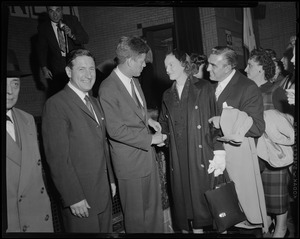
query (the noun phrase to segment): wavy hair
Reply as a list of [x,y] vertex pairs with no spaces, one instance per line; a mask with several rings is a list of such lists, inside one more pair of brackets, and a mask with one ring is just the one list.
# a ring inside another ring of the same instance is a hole
[[274,77],[275,73],[275,67],[276,67],[271,55],[267,50],[261,48],[259,49],[255,49],[251,51],[249,59],[250,59],[256,62],[260,65],[261,65],[265,73],[265,79],[269,81]]

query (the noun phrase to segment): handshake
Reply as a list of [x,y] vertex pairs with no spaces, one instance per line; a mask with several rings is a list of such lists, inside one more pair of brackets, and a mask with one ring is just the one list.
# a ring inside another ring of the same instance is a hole
[[158,146],[159,147],[161,147],[165,145],[164,141],[167,139],[167,135],[163,134],[160,132],[156,132],[156,133],[152,135],[152,140],[151,144],[154,144]]
[[156,121],[150,118],[149,118],[148,122],[151,127],[156,131],[156,133],[152,135],[152,138],[151,145],[158,145],[156,146],[161,147],[165,145],[164,141],[167,139],[167,135],[161,133],[162,129],[160,124]]

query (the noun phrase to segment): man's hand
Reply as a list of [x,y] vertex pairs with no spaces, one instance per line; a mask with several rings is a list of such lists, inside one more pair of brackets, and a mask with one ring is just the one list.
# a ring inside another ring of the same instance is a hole
[[152,135],[152,140],[151,144],[153,145],[154,144],[160,147],[164,145],[165,145],[164,142],[167,138],[167,135],[163,134],[159,132],[156,132],[156,133]]
[[207,121],[211,124],[213,124],[214,127],[218,129],[220,128],[220,116],[215,116],[211,118]]
[[91,208],[87,202],[86,199],[83,200],[77,203],[70,206],[71,212],[72,210],[73,215],[81,218],[84,217],[88,217],[89,215],[88,209],[90,209]]
[[72,32],[70,28],[69,28],[65,23],[63,27],[62,27],[66,35],[72,39],[75,40],[75,36]]
[[45,79],[52,79],[52,74],[50,70],[45,66],[43,67],[42,68],[42,72]]
[[151,118],[149,118],[148,121],[149,126],[150,126],[157,132],[161,132],[162,128],[159,122],[156,121]]

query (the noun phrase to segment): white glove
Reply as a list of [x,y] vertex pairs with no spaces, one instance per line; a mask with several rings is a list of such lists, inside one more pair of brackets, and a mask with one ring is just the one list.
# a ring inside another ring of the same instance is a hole
[[226,163],[226,151],[224,150],[218,150],[214,151],[214,156],[213,160],[209,160],[209,165],[208,172],[209,174],[213,172],[214,172],[214,176],[216,177],[223,173],[224,169],[225,171]]

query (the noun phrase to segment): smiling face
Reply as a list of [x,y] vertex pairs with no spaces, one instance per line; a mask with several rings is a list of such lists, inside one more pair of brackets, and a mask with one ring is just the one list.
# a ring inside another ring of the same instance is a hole
[[228,65],[226,60],[224,59],[222,55],[211,54],[209,57],[208,61],[208,65],[207,70],[208,71],[210,75],[210,79],[213,81],[217,81],[220,82],[224,80],[231,72],[231,66]]
[[12,77],[7,77],[7,97],[6,101],[7,105],[6,109],[8,110],[12,108],[17,102],[20,89],[20,78]]
[[71,68],[67,66],[66,68],[66,72],[68,76],[70,79],[71,84],[73,85],[78,89],[85,93],[91,90],[95,82],[96,76],[95,63],[92,57],[83,55],[85,56],[79,56],[75,58],[72,62],[72,68]]
[[179,60],[172,54],[168,54],[170,55],[167,55],[164,62],[166,70],[166,72],[169,76],[170,80],[178,80],[182,78],[182,76],[186,76],[186,74],[184,71],[185,68]]

